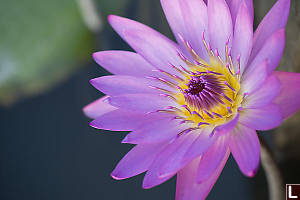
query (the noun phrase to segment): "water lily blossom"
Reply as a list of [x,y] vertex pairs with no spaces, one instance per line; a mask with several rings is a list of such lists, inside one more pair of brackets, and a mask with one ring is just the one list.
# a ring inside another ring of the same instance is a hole
[[149,188],[159,185],[177,174],[176,200],[194,200],[205,199],[219,176],[230,154],[232,154],[244,176],[253,177],[257,171],[260,160],[260,145],[256,130],[268,130],[279,126],[283,120],[295,113],[300,107],[300,74],[287,72],[274,71],[280,61],[285,45],[285,27],[289,14],[290,0],[278,0],[261,22],[255,32],[253,32],[253,0],[161,0],[163,9],[177,42],[172,41],[156,31],[138,22],[125,18],[111,15],[107,19],[115,31],[133,48],[135,52],[121,51],[102,51],[93,54],[95,61],[114,75],[92,79],[90,84],[107,95],[84,107],[85,114],[94,119],[90,125],[95,128],[116,131],[131,131],[122,142],[136,144],[129,153],[121,160],[112,173],[112,177],[118,180],[128,178],[146,172],[143,183],[143,188]]

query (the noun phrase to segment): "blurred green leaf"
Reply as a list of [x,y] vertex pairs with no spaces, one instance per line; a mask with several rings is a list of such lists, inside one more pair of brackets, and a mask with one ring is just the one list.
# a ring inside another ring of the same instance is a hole
[[2,1],[0,8],[0,29],[1,27],[0,38],[0,104],[8,104],[23,97],[38,93],[46,89],[65,78],[85,61],[89,59],[92,51],[91,48],[93,43],[91,34],[87,29],[82,20],[76,1],[70,0],[53,0],[49,1],[43,0],[11,0],[9,1]]

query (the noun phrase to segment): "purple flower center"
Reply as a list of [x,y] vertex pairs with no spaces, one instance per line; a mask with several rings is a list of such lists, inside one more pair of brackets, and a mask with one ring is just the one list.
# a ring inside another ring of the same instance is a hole
[[190,81],[186,84],[189,88],[182,91],[182,92],[188,105],[193,108],[198,110],[202,110],[209,109],[214,106],[221,103],[223,104],[222,98],[223,90],[224,88],[222,84],[218,79],[216,75],[212,74],[206,74],[202,75],[196,75],[191,77]]
[[218,125],[223,123],[229,118],[237,113],[237,110],[243,100],[243,99],[240,93],[240,61],[238,58],[236,70],[235,69],[230,50],[227,42],[225,49],[225,60],[222,60],[217,50],[213,52],[208,44],[207,44],[203,34],[203,43],[209,55],[209,60],[207,61],[200,58],[200,57],[188,42],[181,37],[181,39],[193,58],[187,58],[180,52],[178,52],[178,56],[185,64],[186,66],[169,64],[176,74],[171,73],[160,69],[155,70],[171,78],[173,80],[157,77],[148,77],[158,81],[176,90],[175,92],[162,88],[153,86],[153,88],[163,92],[162,96],[168,97],[180,106],[168,106],[166,109],[158,110],[158,112],[173,113],[177,116],[174,119],[182,120],[181,123],[192,123],[192,129],[212,124]]
[[194,95],[199,96],[199,95],[205,87],[205,81],[202,76],[199,77],[195,76],[197,77],[193,77],[188,84],[188,89],[184,91],[190,95]]

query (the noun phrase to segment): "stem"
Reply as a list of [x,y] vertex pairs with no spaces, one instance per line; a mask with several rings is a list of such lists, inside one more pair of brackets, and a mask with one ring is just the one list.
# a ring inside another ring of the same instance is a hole
[[284,195],[285,187],[284,187],[280,171],[275,161],[274,156],[269,147],[264,140],[260,136],[261,148],[261,157],[262,165],[265,171],[266,177],[268,183],[269,195],[270,200],[283,200],[285,196]]

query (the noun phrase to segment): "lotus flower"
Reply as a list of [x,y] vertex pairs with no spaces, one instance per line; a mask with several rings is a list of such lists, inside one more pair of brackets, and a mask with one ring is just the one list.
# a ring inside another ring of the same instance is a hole
[[289,14],[290,0],[278,0],[253,33],[253,0],[166,0],[160,0],[164,11],[178,43],[172,41],[149,27],[132,20],[112,15],[107,18],[114,30],[137,52],[119,51],[105,51],[94,53],[93,56],[97,63],[115,75],[92,79],[90,84],[107,95],[83,108],[86,115],[94,119],[90,125],[95,128],[116,131],[131,131],[121,142],[135,144],[131,151],[121,160],[112,173],[112,177],[118,180],[128,178],[146,172],[143,183],[143,188],[149,188],[159,185],[177,174],[177,183],[176,200],[194,200],[205,199],[221,172],[230,154],[232,154],[242,173],[249,177],[254,176],[258,168],[260,159],[260,145],[256,130],[268,130],[279,126],[283,120],[295,113],[300,107],[300,74],[275,71],[283,53],[285,44],[285,27]]

